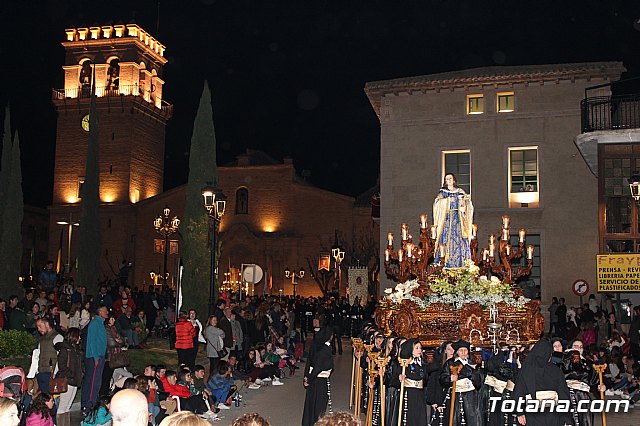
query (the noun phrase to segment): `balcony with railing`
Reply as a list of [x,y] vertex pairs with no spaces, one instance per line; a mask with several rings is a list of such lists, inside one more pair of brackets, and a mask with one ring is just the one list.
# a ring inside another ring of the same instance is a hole
[[634,95],[606,96],[584,98],[581,102],[581,133],[587,133],[596,131],[640,129],[640,94]]
[[[162,110],[164,114],[172,115],[173,105],[163,100],[157,99],[153,96],[151,91],[145,90],[141,85],[104,86],[95,88],[96,98],[114,98],[126,96],[134,96],[151,104]],[[88,86],[82,86],[73,88],[61,89],[52,89],[52,101],[62,101],[76,99],[90,98],[92,89]]]

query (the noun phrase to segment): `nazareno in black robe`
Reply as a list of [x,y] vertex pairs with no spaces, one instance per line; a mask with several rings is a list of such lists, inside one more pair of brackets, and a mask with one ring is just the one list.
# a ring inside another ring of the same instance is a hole
[[331,405],[330,396],[330,382],[328,378],[321,378],[317,375],[323,371],[333,369],[333,357],[331,348],[327,343],[331,341],[332,333],[327,327],[324,327],[315,334],[313,345],[307,360],[307,366],[305,370],[305,377],[308,383],[305,399],[302,422],[302,426],[313,426],[317,421],[324,414],[327,409],[327,404]]
[[[423,426],[428,424],[425,394],[425,388],[428,377],[426,363],[422,358],[418,359],[414,359],[405,371],[406,378],[422,383],[422,388],[407,387],[405,383],[404,391],[404,395],[399,395],[402,400],[402,408],[400,414],[402,417],[402,426]],[[415,344],[419,342],[417,339],[410,339],[403,343],[400,353],[400,357],[405,359],[412,358],[413,348]],[[403,374],[400,368],[399,374]]]
[[[486,417],[486,424],[489,426],[509,426],[518,425],[516,415],[512,413],[502,412],[499,410],[491,411],[491,398],[500,398],[500,400],[510,400],[512,397],[512,392],[505,387],[501,393],[490,387],[489,385],[485,384],[488,392],[486,403],[483,407]],[[485,362],[487,376],[492,376],[501,381],[506,382],[511,381],[515,384],[517,372],[517,366],[512,365],[509,361],[509,357],[510,351],[501,350]]]
[[[591,363],[580,355],[579,362],[573,362],[573,358],[570,351],[565,357],[563,361],[562,370],[565,376],[565,380],[576,380],[587,384],[590,388],[597,389],[599,382],[599,378],[598,374],[594,369]],[[570,397],[572,412],[572,426],[592,426],[595,424],[594,413],[590,412],[578,412],[577,407],[578,403],[583,400],[591,400],[592,398],[589,391],[577,390],[569,388]]]
[[[535,398],[537,391],[555,391],[558,395],[559,400],[569,400],[569,391],[563,374],[559,367],[550,362],[553,351],[551,343],[545,340],[541,340],[535,344],[532,350],[527,356],[517,377],[513,397],[517,407],[520,398],[526,399],[528,394],[531,398]],[[545,412],[535,413],[516,413],[525,415],[527,426],[563,426],[565,422],[570,420],[568,414],[564,413],[550,412],[547,409]]]
[[468,364],[464,364],[458,358],[448,359],[440,375],[440,384],[448,389],[445,399],[445,409],[443,417],[447,425],[449,420],[449,411],[451,408],[452,385],[451,378],[451,365],[464,365],[458,375],[458,380],[467,378],[470,379],[475,389],[467,392],[456,392],[453,422],[454,425],[481,426],[484,424],[479,405],[478,391],[482,385],[482,376],[480,372]]

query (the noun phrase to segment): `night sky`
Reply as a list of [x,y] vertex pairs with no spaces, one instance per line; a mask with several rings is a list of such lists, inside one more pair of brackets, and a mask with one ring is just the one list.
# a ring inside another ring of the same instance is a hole
[[[312,184],[343,194],[356,195],[375,185],[379,170],[379,123],[364,93],[364,82],[483,66],[621,60],[629,71],[622,78],[640,77],[640,24],[640,0],[479,1],[393,1],[180,0],[160,2],[160,28],[157,32],[157,1],[1,0],[0,5],[0,106],[11,102],[13,127],[19,132],[22,149],[24,199],[27,204],[46,206],[51,202],[55,143],[55,113],[51,100],[51,88],[63,88],[64,28],[135,22],[167,46],[163,98],[174,105],[174,115],[167,127],[165,171],[165,190],[186,182],[188,171],[188,149],[203,80],[208,79],[212,90],[219,165],[226,164],[247,148],[260,149],[278,159],[291,155],[299,173],[309,171]],[[615,87],[617,93],[640,93],[640,84],[636,81]]]

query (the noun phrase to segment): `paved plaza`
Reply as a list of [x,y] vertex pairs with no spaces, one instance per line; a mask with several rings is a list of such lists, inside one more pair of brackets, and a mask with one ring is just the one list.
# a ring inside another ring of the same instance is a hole
[[[222,426],[230,426],[234,419],[245,413],[257,412],[267,419],[272,426],[297,426],[301,424],[305,393],[302,383],[304,364],[300,364],[300,368],[294,375],[282,380],[284,386],[274,386],[268,385],[256,390],[246,389],[241,390],[243,400],[239,407],[232,406],[230,410],[224,410],[220,412],[221,419],[211,424]],[[351,376],[351,345],[345,338],[343,355],[335,355],[334,360],[334,369],[331,379],[331,398],[334,411],[348,411],[349,387]],[[629,413],[608,413],[607,418],[607,426],[636,426],[640,424],[640,406],[630,409]],[[80,412],[75,412],[73,418],[73,425],[80,423]],[[600,416],[596,416],[595,426],[601,426],[602,422]]]

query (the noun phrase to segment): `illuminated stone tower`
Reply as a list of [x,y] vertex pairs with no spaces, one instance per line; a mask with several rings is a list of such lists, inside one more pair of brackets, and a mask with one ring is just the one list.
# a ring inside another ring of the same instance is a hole
[[[52,99],[57,111],[57,126],[53,202],[51,209],[50,257],[58,251],[60,227],[55,225],[58,221],[78,218],[84,178],[89,126],[89,104],[92,85],[95,85],[99,124],[100,196],[102,203],[101,219],[103,223],[103,270],[109,276],[123,258],[132,256],[135,245],[134,221],[136,213],[134,206],[137,202],[161,193],[163,185],[165,126],[172,113],[172,106],[163,100],[162,66],[168,61],[164,58],[165,47],[136,24],[65,29],[66,39],[62,43],[65,49],[64,89],[53,89]],[[72,242],[72,260],[75,255]]]

